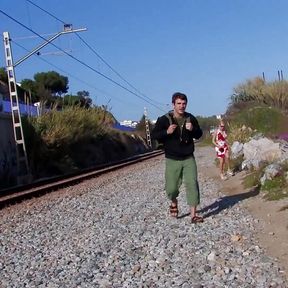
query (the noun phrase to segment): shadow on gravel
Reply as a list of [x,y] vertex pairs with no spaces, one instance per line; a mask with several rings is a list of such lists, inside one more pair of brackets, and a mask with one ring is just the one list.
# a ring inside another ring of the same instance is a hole
[[210,217],[208,216],[216,215],[221,212],[221,211],[232,207],[238,203],[239,202],[251,197],[254,197],[258,195],[260,190],[260,187],[256,187],[247,192],[231,196],[225,196],[218,199],[212,204],[203,208],[199,211],[203,216],[205,218]]
[[184,218],[190,216],[190,213],[184,213],[186,214],[179,215],[178,218],[179,219]]

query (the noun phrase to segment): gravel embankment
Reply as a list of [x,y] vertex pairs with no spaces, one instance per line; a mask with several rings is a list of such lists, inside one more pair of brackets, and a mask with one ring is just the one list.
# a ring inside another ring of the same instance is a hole
[[214,159],[208,158],[204,148],[198,148],[197,157],[199,164],[199,177],[202,197],[200,209],[208,216],[202,224],[194,225],[187,214],[189,210],[185,203],[185,193],[183,189],[179,200],[181,219],[169,218],[168,211],[169,203],[165,197],[164,186],[164,158],[160,157],[132,166],[121,171],[113,172],[106,176],[93,179],[69,188],[1,210],[0,239],[0,288],[43,287],[82,287],[192,287],[197,288],[222,287],[288,287],[284,275],[275,259],[268,257],[256,241],[255,232],[259,224],[243,207],[243,202],[232,201],[227,197],[222,199],[216,182],[203,176],[200,169]]

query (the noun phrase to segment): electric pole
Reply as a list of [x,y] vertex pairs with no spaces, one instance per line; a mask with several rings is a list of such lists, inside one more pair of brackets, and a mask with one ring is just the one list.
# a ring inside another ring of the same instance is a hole
[[16,146],[17,168],[17,183],[22,184],[31,182],[31,176],[27,154],[24,137],[20,111],[15,72],[15,67],[27,59],[41,49],[60,36],[64,34],[84,31],[88,29],[84,28],[74,30],[71,24],[64,24],[64,30],[60,32],[48,39],[14,64],[12,55],[11,40],[8,32],[3,32],[6,65],[6,69],[8,77],[8,82],[10,98],[11,112],[12,116],[14,137]]
[[151,138],[150,133],[149,121],[147,115],[147,110],[145,106],[144,108],[144,113],[145,121],[146,137],[147,143],[150,149],[151,148],[152,148]]

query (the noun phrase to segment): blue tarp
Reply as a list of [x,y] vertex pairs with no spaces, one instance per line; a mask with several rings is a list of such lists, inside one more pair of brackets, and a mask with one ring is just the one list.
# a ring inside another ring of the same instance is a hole
[[[37,107],[29,105],[23,104],[24,103],[19,103],[20,111],[21,115],[22,114],[33,116],[37,116]],[[4,112],[5,113],[11,113],[11,106],[10,101],[5,100],[1,100],[3,101],[0,101],[0,111]],[[2,106],[2,110],[1,108]]]

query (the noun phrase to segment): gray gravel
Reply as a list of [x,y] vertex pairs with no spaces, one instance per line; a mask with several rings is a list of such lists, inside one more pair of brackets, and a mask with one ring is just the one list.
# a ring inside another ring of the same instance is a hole
[[197,154],[199,165],[199,177],[202,197],[199,209],[202,214],[207,216],[204,223],[195,225],[190,223],[189,210],[185,202],[185,193],[183,189],[179,201],[181,219],[169,218],[168,211],[169,203],[165,197],[164,184],[164,158],[160,157],[82,183],[45,196],[18,204],[0,211],[0,287],[50,287],[167,287],[264,287],[288,287],[284,274],[276,260],[267,256],[256,240],[256,229],[261,228],[259,222],[250,215],[243,207],[243,203],[232,197],[224,197],[220,192],[216,182],[203,177],[200,170],[214,160],[207,156],[205,148],[199,148]]

